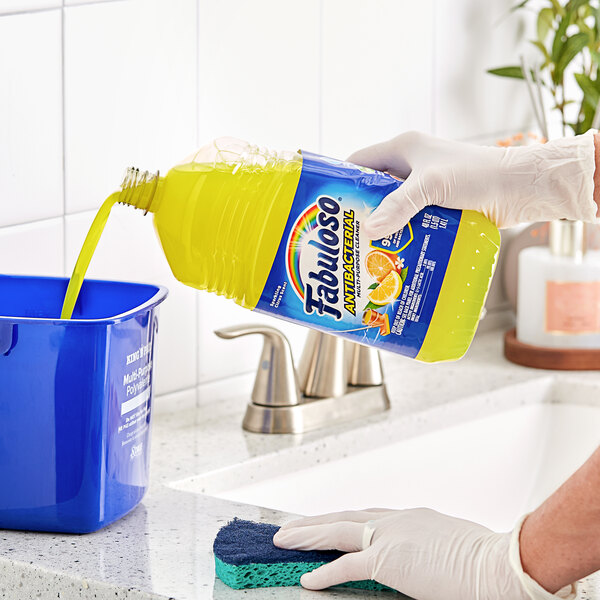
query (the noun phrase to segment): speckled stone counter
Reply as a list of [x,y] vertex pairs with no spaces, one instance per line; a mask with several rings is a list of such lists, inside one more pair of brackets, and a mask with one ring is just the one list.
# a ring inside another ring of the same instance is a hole
[[[64,535],[0,530],[0,598],[14,600],[34,598],[49,599],[172,599],[181,600],[263,598],[308,600],[319,597],[336,598],[390,598],[390,594],[354,590],[328,590],[326,594],[295,588],[281,588],[234,591],[215,579],[211,546],[218,529],[234,516],[280,524],[290,519],[288,514],[171,488],[175,482],[216,472],[208,477],[227,477],[226,467],[245,464],[251,474],[283,464],[288,469],[295,468],[287,450],[300,448],[322,462],[354,451],[370,449],[387,442],[532,402],[569,401],[600,406],[600,373],[556,373],[519,367],[503,360],[500,332],[480,334],[465,358],[457,363],[424,365],[389,355],[383,357],[392,410],[368,419],[302,435],[260,435],[242,432],[241,421],[254,377],[245,376],[156,400],[153,425],[151,486],[143,502],[126,517],[99,532],[85,535]],[[594,576],[581,583],[580,599],[600,598],[600,589]]]

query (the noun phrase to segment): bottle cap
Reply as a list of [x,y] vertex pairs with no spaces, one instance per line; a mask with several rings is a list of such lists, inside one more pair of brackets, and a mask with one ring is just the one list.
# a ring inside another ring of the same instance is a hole
[[561,219],[552,221],[550,224],[549,245],[551,253],[556,256],[571,257],[577,260],[581,260],[586,251],[586,231],[584,222],[576,220]]

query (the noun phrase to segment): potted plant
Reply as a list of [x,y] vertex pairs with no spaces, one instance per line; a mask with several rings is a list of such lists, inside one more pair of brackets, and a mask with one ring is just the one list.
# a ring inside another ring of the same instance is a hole
[[[600,62],[600,0],[570,0],[563,4],[558,0],[523,0],[510,10],[532,11],[536,18],[536,39],[530,41],[539,53],[540,61],[534,65],[529,65],[522,56],[519,64],[487,70],[493,75],[524,79],[527,83],[535,115],[543,135],[548,138],[544,106],[542,99],[542,89],[546,89],[552,99],[552,110],[558,111],[561,119],[563,137],[569,128],[576,135],[584,133],[591,128],[597,128],[600,123],[600,80],[598,66]],[[579,99],[566,97],[565,84],[572,76],[583,93]],[[532,8],[533,3],[537,6],[537,10]],[[570,104],[575,107],[567,109]]]

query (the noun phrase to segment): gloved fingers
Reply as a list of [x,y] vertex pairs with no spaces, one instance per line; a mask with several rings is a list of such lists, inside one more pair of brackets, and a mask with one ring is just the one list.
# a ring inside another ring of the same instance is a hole
[[371,508],[366,510],[346,511],[336,512],[297,519],[286,524],[281,527],[282,530],[292,528],[303,527],[309,525],[317,525],[342,521],[350,521],[359,523],[363,523],[383,515],[381,513],[394,512],[389,509],[377,508]]
[[370,239],[379,239],[392,234],[404,227],[413,216],[429,204],[417,179],[412,182],[410,177],[405,183],[385,197],[380,204],[371,214],[364,223],[364,230]]
[[368,572],[368,559],[365,552],[356,552],[347,554],[310,572],[303,575],[300,580],[301,585],[305,588],[313,590],[319,590],[350,581],[359,581],[371,578]]
[[345,552],[354,552],[362,550],[370,544],[374,529],[370,524],[345,521],[318,525],[311,525],[295,528],[281,529],[274,535],[273,543],[280,548],[298,550],[339,550]]
[[387,171],[394,175],[403,179],[407,178],[411,171],[411,167],[405,157],[401,154],[392,145],[392,140],[377,144],[364,148],[355,152],[348,157],[347,161],[359,165],[382,171]]

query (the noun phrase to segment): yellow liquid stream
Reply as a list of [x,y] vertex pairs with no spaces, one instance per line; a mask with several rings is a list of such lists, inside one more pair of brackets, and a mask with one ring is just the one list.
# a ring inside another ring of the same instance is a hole
[[[154,213],[154,223],[166,257],[175,276],[184,284],[223,295],[250,309],[256,306],[267,279],[280,241],[299,180],[302,164],[299,155],[297,160],[273,162],[268,168],[225,164],[211,164],[189,163],[175,167],[160,181],[149,210]],[[113,206],[116,202],[124,202],[145,209],[143,205],[136,205],[137,198],[153,184],[145,184],[133,193],[117,192],[105,200],[94,219],[80,252],[66,292],[61,315],[62,320],[71,318],[86,273]]]
[[[104,202],[89,231],[78,259],[67,292],[61,318],[70,318],[88,266],[112,207],[117,202],[123,202],[154,213],[154,224],[170,267],[177,279],[186,285],[223,295],[250,309],[256,307],[273,264],[299,181],[302,164],[300,154],[291,160],[275,159],[265,166],[190,163],[174,167],[165,177],[152,184],[152,195],[145,186],[113,194]],[[463,211],[450,259],[429,328],[416,360],[428,362],[458,359],[467,351],[476,329],[492,275],[500,242],[499,230],[487,219],[475,211]]]
[[77,260],[68,285],[63,304],[60,319],[71,319],[74,308],[80,292],[83,281],[91,260],[104,229],[112,208],[114,204],[118,201],[120,193],[114,193],[108,198],[103,203],[95,217],[89,230]]

